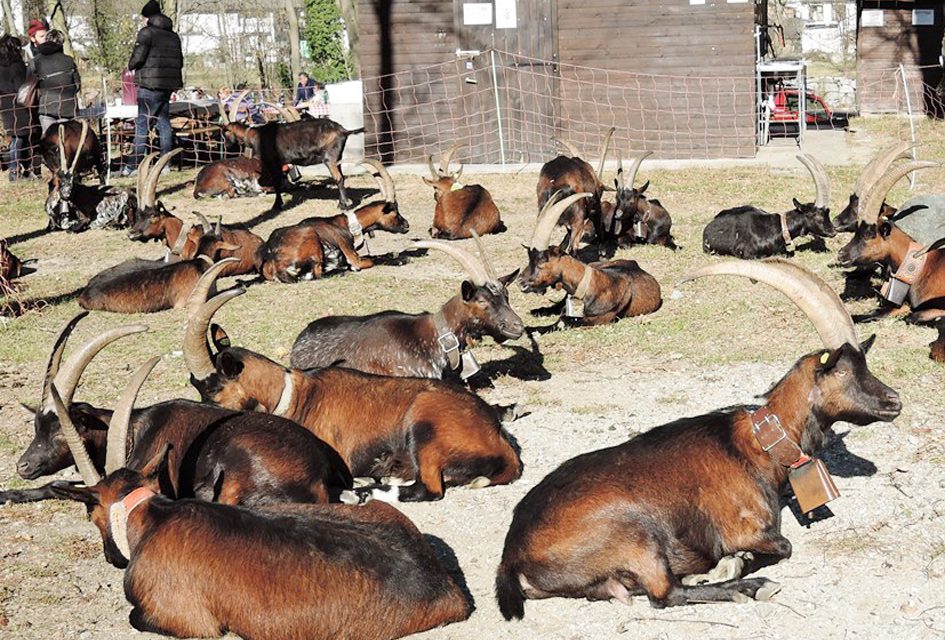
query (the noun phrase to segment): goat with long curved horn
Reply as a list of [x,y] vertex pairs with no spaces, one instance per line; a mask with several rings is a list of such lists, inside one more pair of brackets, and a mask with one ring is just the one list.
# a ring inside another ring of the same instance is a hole
[[562,214],[574,203],[582,199],[592,197],[591,193],[583,193],[573,194],[561,200],[561,191],[557,191],[547,202],[539,214],[530,244],[531,248],[540,251],[546,250],[549,246],[551,237]]
[[95,486],[101,479],[81,438],[55,385],[51,385],[50,394],[56,415],[58,416],[62,432],[72,454],[77,468],[86,486]]
[[183,148],[179,147],[170,152],[161,156],[150,170],[145,182],[145,192],[149,206],[155,206],[157,201],[157,184],[160,178],[162,171],[173,158],[183,152]]
[[58,137],[57,144],[59,152],[60,162],[60,170],[65,172],[68,164],[64,145],[65,137],[65,126],[62,124],[58,124]]
[[644,151],[632,156],[631,164],[624,179],[624,185],[629,188],[632,188],[635,183],[637,174],[642,163],[642,162],[654,152],[648,151]]
[[188,317],[183,348],[184,359],[192,375],[198,380],[204,380],[213,374],[216,370],[210,357],[206,336],[209,320],[219,307],[229,300],[245,292],[243,289],[232,289],[219,294],[209,301],[207,299],[219,274],[226,265],[233,262],[238,262],[238,258],[226,258],[213,265],[203,274],[195,286],[187,302],[187,311]]
[[451,161],[457,150],[465,146],[465,143],[454,143],[445,154],[442,155],[440,163],[439,172],[440,177],[451,177],[457,178],[459,174],[453,176],[450,171],[449,168]]
[[383,197],[386,202],[396,202],[396,192],[393,180],[389,173],[382,163],[374,159],[365,159],[360,163],[364,166],[372,170],[372,174],[377,182]]
[[219,115],[221,121],[224,126],[231,124],[231,121],[228,115],[227,111],[226,106],[222,99],[218,95],[217,100]]
[[75,153],[68,172],[75,174],[78,164],[89,130],[89,123],[85,120],[81,120],[81,131]]
[[128,439],[130,420],[135,401],[142,385],[152,370],[160,360],[160,356],[155,356],[142,365],[134,374],[120,397],[112,415],[109,425],[106,450],[105,472],[107,476],[125,465],[128,448]]
[[566,149],[565,150],[570,154],[564,157],[579,158],[581,154],[580,153],[574,143],[569,140],[564,139],[555,137],[551,137],[551,141],[557,143]]
[[238,112],[241,104],[246,95],[251,92],[248,90],[244,90],[237,94],[231,103],[228,116],[230,122],[237,122],[238,118]]
[[198,219],[204,234],[209,234],[213,232],[212,226],[206,216],[199,212],[193,211],[194,216]]
[[136,195],[139,209],[143,210],[149,207],[153,207],[155,203],[149,201],[146,187],[147,181],[153,161],[161,154],[156,151],[146,155],[139,164],[136,181],[137,187]]
[[858,211],[858,218],[870,224],[875,224],[878,219],[881,207],[889,192],[898,181],[913,171],[940,166],[939,163],[928,161],[912,161],[893,166],[871,186],[866,196],[860,199]]
[[611,127],[602,142],[599,153],[599,159],[597,171],[598,180],[603,184],[603,175],[604,165],[606,157],[612,137],[615,132],[615,127]]
[[914,145],[908,141],[903,141],[880,153],[867,164],[857,178],[851,193],[860,197],[864,197],[874,183],[886,173],[894,162],[899,159],[908,159],[912,158],[911,151]]
[[823,166],[816,158],[809,154],[801,154],[796,157],[808,170],[815,183],[816,191],[814,206],[820,208],[825,208],[829,207],[830,197],[830,186],[829,179]]

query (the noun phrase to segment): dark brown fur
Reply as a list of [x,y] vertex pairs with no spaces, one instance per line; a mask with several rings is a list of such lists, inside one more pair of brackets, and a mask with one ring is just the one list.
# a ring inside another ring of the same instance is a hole
[[[235,198],[246,195],[256,195],[260,193],[272,193],[275,189],[271,186],[263,187],[258,184],[262,170],[261,163],[258,158],[237,157],[218,161],[203,167],[196,177],[193,194],[194,198],[214,197],[221,196],[229,198]],[[242,189],[237,187],[243,185]]]
[[501,221],[499,211],[488,190],[480,185],[468,185],[455,188],[456,182],[452,177],[442,177],[436,180],[424,177],[424,182],[434,188],[435,207],[433,223],[430,229],[430,235],[434,238],[453,240],[471,238],[473,230],[481,236],[505,231],[506,227]]
[[[93,168],[97,171],[101,184],[105,184],[106,168],[102,148],[97,135],[90,129],[84,142],[80,155],[77,167],[77,176],[87,172]],[[55,125],[50,127],[40,141],[40,149],[44,163],[54,177],[60,172],[60,157],[58,145],[59,139],[59,127]],[[74,158],[82,128],[81,122],[76,119],[63,123],[65,130],[65,136],[64,145],[66,158]]]
[[572,255],[576,253],[581,241],[585,234],[587,223],[591,223],[596,231],[598,243],[603,239],[604,231],[602,224],[601,199],[604,185],[600,181],[593,168],[584,159],[559,156],[542,165],[536,190],[539,211],[557,191],[562,190],[562,199],[574,193],[591,193],[592,197],[580,199],[569,207],[561,216],[558,224],[565,226],[568,230],[567,251]]
[[120,313],[150,313],[184,306],[199,277],[211,264],[202,258],[167,264],[161,261],[130,260],[103,271],[92,278],[79,296],[79,304],[83,309],[108,311]]

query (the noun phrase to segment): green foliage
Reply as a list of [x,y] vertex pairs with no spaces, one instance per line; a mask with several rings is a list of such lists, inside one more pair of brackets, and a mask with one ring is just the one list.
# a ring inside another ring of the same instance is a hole
[[[351,68],[344,41],[344,23],[335,0],[307,0],[302,27],[302,36],[308,45],[309,52],[313,65],[308,71],[311,77],[326,83],[346,80],[351,77]],[[295,85],[293,81],[289,86]]]
[[131,11],[126,10],[125,3],[118,0],[94,0],[91,9],[91,21],[95,36],[92,40],[93,45],[89,50],[89,56],[92,63],[106,69],[110,74],[119,75],[127,65],[139,26],[131,15]]
[[283,61],[279,61],[276,65],[276,69],[275,73],[278,87],[292,87],[296,84],[296,80],[292,76],[292,70],[290,65]]

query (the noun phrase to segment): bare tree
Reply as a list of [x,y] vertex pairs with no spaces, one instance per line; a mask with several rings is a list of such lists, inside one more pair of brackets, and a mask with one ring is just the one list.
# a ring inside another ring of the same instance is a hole
[[285,0],[285,7],[287,18],[292,76],[295,78],[300,74],[301,70],[300,33],[299,29],[298,10],[295,0]]
[[2,5],[4,17],[4,27],[8,34],[16,34],[16,29],[12,6],[10,0],[2,0]]

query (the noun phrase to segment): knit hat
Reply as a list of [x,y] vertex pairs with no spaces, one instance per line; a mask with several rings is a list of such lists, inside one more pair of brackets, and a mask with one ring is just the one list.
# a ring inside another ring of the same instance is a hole
[[141,11],[141,15],[148,18],[161,13],[161,8],[159,3],[155,0],[149,0],[144,6]]
[[28,36],[32,37],[39,31],[49,31],[47,26],[42,20],[38,19],[31,19],[29,22],[28,31],[27,29]]

